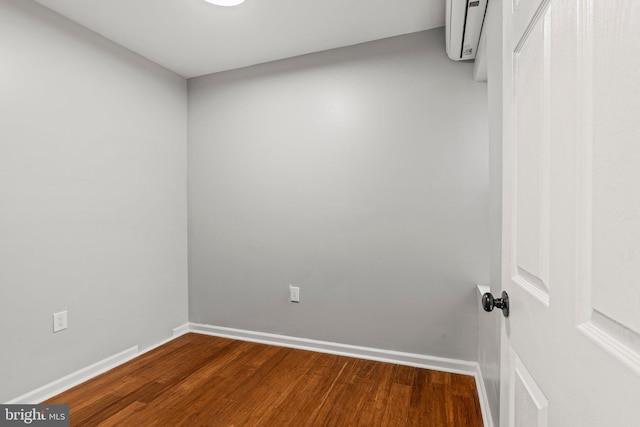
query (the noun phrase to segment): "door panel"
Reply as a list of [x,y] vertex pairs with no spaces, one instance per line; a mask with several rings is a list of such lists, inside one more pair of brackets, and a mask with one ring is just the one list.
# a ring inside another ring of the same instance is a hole
[[528,28],[517,41],[513,57],[514,87],[515,98],[513,103],[515,127],[514,141],[516,158],[515,173],[516,188],[515,195],[515,263],[516,269],[513,273],[515,282],[545,304],[549,305],[548,281],[547,277],[549,228],[548,203],[549,178],[548,173],[548,73],[547,66],[548,60],[545,56],[545,47],[548,41],[547,20],[548,15],[546,11],[537,15]]
[[583,127],[581,136],[583,140],[580,190],[582,208],[585,212],[581,226],[583,250],[581,263],[582,321],[580,328],[596,343],[636,372],[640,373],[640,176],[638,170],[640,163],[640,129],[638,118],[640,107],[638,76],[638,55],[629,53],[638,50],[636,43],[640,35],[637,25],[640,14],[640,3],[631,2],[622,7],[614,2],[585,2],[582,27],[580,67],[583,71]]
[[548,401],[535,381],[517,356],[514,353],[511,358],[513,367],[511,376],[512,380],[512,395],[511,399],[513,407],[513,424],[517,427],[548,427]]
[[640,25],[640,2],[636,0],[503,0],[503,103],[503,286],[510,296],[511,315],[503,321],[501,376],[501,426],[597,427],[640,426],[640,245]]

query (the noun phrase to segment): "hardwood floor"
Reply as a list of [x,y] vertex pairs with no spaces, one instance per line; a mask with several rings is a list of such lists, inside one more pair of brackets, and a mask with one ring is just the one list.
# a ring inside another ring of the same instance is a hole
[[47,403],[70,403],[71,425],[84,426],[378,426],[483,426],[474,377],[404,366],[194,334],[186,334],[125,364],[50,399]]

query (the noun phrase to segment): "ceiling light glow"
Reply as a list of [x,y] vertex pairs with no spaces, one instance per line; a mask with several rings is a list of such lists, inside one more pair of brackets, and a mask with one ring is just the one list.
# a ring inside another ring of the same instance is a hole
[[244,2],[246,0],[204,0],[205,2],[220,6],[235,6],[240,4]]

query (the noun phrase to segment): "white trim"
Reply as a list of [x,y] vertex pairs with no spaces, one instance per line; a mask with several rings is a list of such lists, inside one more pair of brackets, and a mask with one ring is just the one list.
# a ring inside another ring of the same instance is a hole
[[[486,11],[483,19],[483,23],[482,27],[475,60],[474,59],[473,80],[476,82],[482,82],[487,83],[488,79],[488,70],[487,43],[487,32]],[[485,6],[488,7],[488,4]]]
[[173,329],[173,332],[172,337],[175,338],[179,336],[183,335],[189,332],[190,331],[189,327],[189,323],[188,322],[184,324]]
[[[484,427],[494,427],[494,424],[492,416],[491,409],[485,383],[483,377],[481,366],[477,362],[477,369],[475,374],[476,386],[477,388],[479,401],[483,418],[483,423]],[[489,285],[483,285],[477,284],[477,290],[481,300],[484,293],[489,293],[491,290]]]
[[173,329],[172,336],[152,346],[140,351],[137,345],[102,360],[9,401],[5,404],[33,404],[41,402],[135,358],[167,343],[180,336],[189,332],[286,347],[396,364],[474,376],[478,393],[481,410],[485,427],[493,427],[488,400],[479,363],[454,359],[366,347],[288,336],[224,327],[192,323],[186,323]]
[[[487,394],[479,364],[474,362],[409,353],[315,340],[261,332],[202,324],[190,323],[189,328],[190,332],[227,338],[293,348],[384,362],[473,376],[476,384],[484,427],[494,427]],[[478,286],[479,290],[485,288]]]
[[489,293],[491,290],[489,285],[482,285],[478,284],[477,287],[480,297],[482,297],[485,293]]
[[5,404],[37,404],[105,372],[134,358],[139,354],[137,345],[132,347],[72,373],[29,392],[7,402]]
[[477,372],[477,362],[468,361],[387,350],[324,341],[253,331],[194,323],[190,323],[190,331],[197,333],[266,344],[339,355],[377,361],[461,374],[475,376]]
[[491,411],[488,397],[485,385],[483,378],[482,371],[479,364],[477,364],[477,370],[475,374],[476,385],[477,389],[480,406],[483,419],[483,423],[484,427],[494,427],[494,424]]
[[69,389],[133,359],[139,356],[157,348],[171,341],[179,336],[189,332],[189,324],[187,323],[175,328],[174,327],[172,336],[158,343],[144,349],[140,350],[138,344],[123,351],[108,357],[91,365],[81,369],[13,399],[4,403],[9,404],[36,404],[46,400]]

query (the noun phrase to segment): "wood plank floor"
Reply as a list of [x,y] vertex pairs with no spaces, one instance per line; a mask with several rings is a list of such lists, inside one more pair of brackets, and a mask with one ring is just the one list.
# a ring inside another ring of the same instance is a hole
[[470,427],[483,426],[474,377],[384,363],[195,334],[186,334],[125,364],[50,399],[46,402],[70,404],[71,425],[78,426],[371,426],[457,426]]

